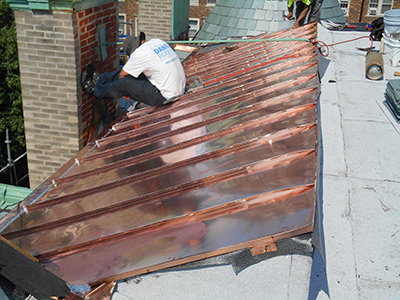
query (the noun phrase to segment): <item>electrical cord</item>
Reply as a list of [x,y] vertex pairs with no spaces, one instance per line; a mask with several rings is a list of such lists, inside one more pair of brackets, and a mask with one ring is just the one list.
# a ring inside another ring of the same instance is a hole
[[[371,42],[369,49],[372,49],[373,45],[373,40],[371,36],[362,36],[360,37],[335,43],[329,45],[322,41],[317,40],[313,43],[322,44],[322,46],[319,46],[319,50],[322,56],[327,57],[329,54],[329,47],[330,47],[341,44],[355,41],[361,39],[365,38],[369,38]],[[326,48],[326,52],[325,53],[321,50],[325,47]]]
[[[329,54],[329,47],[341,44],[355,41],[361,39],[366,38],[370,39],[371,43],[370,47],[365,49],[369,50],[373,48],[373,40],[371,36],[362,36],[356,38],[335,43],[329,45],[322,41],[316,40],[305,40],[307,39],[300,40],[306,42],[304,45],[293,51],[283,56],[252,66],[240,71],[234,72],[229,74],[209,81],[204,83],[204,86],[207,86],[219,81],[233,77],[247,71],[260,68],[265,65],[268,64],[285,59],[287,59],[295,56],[296,52],[297,52],[306,47],[313,44],[317,44],[319,50],[322,56],[327,57]],[[324,48],[326,48],[326,52],[322,52]]]

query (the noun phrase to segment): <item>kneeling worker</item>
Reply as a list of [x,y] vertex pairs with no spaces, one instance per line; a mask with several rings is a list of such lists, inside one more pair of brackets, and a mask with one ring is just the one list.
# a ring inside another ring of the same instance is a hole
[[141,46],[138,38],[134,36],[130,36],[126,38],[123,47],[124,52],[130,57],[128,61],[121,70],[105,73],[100,75],[94,71],[94,66],[90,64],[82,83],[86,93],[89,95],[93,95],[99,100],[113,98],[130,97],[132,100],[152,106],[162,105],[167,103],[173,99],[184,94],[186,83],[186,77],[181,63],[179,58],[169,45],[159,39],[152,39],[148,41],[143,41]]

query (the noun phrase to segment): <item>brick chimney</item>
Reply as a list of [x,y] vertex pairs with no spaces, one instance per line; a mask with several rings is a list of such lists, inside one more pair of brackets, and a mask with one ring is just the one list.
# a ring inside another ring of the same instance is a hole
[[[88,97],[83,91],[81,85],[81,74],[90,62],[94,63],[99,72],[115,70],[118,66],[118,46],[114,44],[109,45],[104,43],[116,43],[118,38],[118,2],[112,1],[91,1],[54,3],[46,0],[28,0],[24,2],[20,0],[10,0],[10,5],[14,11],[16,23],[22,91],[24,118],[30,182],[30,187],[35,188],[62,166],[86,144],[90,127],[93,117],[93,105],[95,101],[95,97]],[[107,102],[110,110],[115,113],[118,103],[118,99]]]

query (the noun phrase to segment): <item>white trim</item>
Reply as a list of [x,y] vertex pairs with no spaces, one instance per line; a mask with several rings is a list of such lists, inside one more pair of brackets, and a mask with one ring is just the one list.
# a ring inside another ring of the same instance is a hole
[[199,6],[199,0],[193,0],[195,1],[190,0],[190,6]]
[[215,5],[218,1],[219,0],[215,0],[216,3],[209,3],[207,2],[210,0],[207,0],[206,7],[214,7]]
[[[189,18],[189,27],[190,25],[190,21],[193,21],[197,23],[197,26],[194,28],[190,27],[189,30],[189,39],[190,39],[194,36],[200,28],[200,19],[198,18]],[[190,32],[195,30],[196,31],[193,35],[191,38],[191,36]]]
[[135,24],[135,36],[138,37],[140,33],[139,28],[139,16],[137,15],[136,14],[134,18]]
[[350,4],[350,0],[345,1],[339,0],[338,0],[339,4],[340,7],[342,11],[345,16],[349,16],[349,10]]
[[[123,17],[123,22],[126,22],[126,14],[124,13],[119,13],[118,23],[118,29],[119,35],[125,35],[127,34],[126,25],[127,24],[119,24],[119,23],[121,20],[120,21],[120,17]],[[121,34],[120,29],[122,25],[123,27],[123,31]]]
[[378,3],[371,3],[371,0],[370,0],[368,6],[368,12],[367,16],[375,17],[384,15],[384,12],[382,12],[382,7],[385,6],[389,6],[390,4],[390,9],[387,10],[389,10],[393,8],[393,0],[390,0],[391,3],[383,3],[383,0],[378,0]]

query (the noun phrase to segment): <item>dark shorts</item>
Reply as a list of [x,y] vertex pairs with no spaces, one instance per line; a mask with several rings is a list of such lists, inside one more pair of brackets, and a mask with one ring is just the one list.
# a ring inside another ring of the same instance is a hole
[[123,78],[119,79],[119,75],[120,71],[115,71],[113,72],[108,72],[101,74],[94,90],[94,96],[99,100],[113,98],[130,97],[132,100],[152,106],[163,105],[167,100],[162,95],[160,91],[142,74],[137,78],[130,75]]

